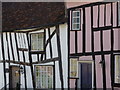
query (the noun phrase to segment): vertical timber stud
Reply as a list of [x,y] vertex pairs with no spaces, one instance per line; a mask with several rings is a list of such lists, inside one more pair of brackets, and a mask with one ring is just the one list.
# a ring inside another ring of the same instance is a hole
[[85,43],[86,39],[85,34],[85,24],[86,22],[85,15],[86,17],[85,12],[85,6],[83,9],[83,32],[82,30],[83,34],[82,32],[83,40],[83,46],[82,44],[83,48],[83,52],[85,55],[85,47],[86,47]]
[[[102,67],[103,79],[103,90],[106,90],[106,77],[105,64],[105,59],[103,51],[103,30],[101,28],[100,33],[100,38],[101,46],[101,50],[102,54],[101,52],[102,63]],[[107,18],[103,18],[105,19]],[[99,12],[100,12],[100,11],[99,10]],[[104,11],[104,13],[105,13],[105,12]],[[104,21],[105,21],[106,20],[104,20]]]
[[[17,37],[17,33],[14,33],[16,45],[17,53],[18,58],[18,62],[20,62],[20,57],[18,49],[18,44]],[[19,85],[20,83],[20,76],[19,78]],[[19,66],[20,68],[20,65]],[[20,75],[20,72],[19,73]]]
[[2,46],[2,53],[3,61],[3,65],[4,77],[4,86],[5,90],[7,90],[6,81],[6,74],[5,65],[6,67],[5,62],[5,57],[4,48],[4,44],[3,40],[4,42],[3,37],[3,32],[1,32],[1,40],[2,44],[1,42]]
[[[46,29],[44,29],[44,44],[45,46],[46,36]],[[46,60],[46,47],[44,46],[45,55],[44,56],[45,57],[44,60]],[[43,54],[41,57],[41,60],[43,58]]]
[[[114,59],[113,60],[114,32],[113,32],[113,28],[111,29],[111,51],[112,53],[111,53],[111,64],[112,64],[112,62]],[[111,1],[111,25],[113,27],[113,5]],[[111,85],[112,85],[112,90],[113,90],[113,79],[112,79],[113,77],[112,77],[112,71],[111,71]],[[118,8],[117,8],[118,9]],[[118,24],[117,25],[118,25]],[[111,69],[112,70],[112,69]]]
[[59,63],[59,68],[60,74],[61,86],[62,90],[64,90],[64,86],[63,77],[63,71],[62,67],[63,69],[62,65],[62,61],[61,52],[60,39],[59,26],[59,25],[56,26],[56,30],[57,42],[57,47],[58,51]]
[[75,53],[77,53],[77,31],[75,31]]
[[[49,46],[50,50],[50,58],[53,58],[52,50],[52,46],[51,39],[50,40]],[[53,88],[55,90],[55,60],[54,62],[53,68],[54,74],[54,78],[53,81],[54,79],[53,83],[54,81]],[[50,39],[50,28],[48,28],[48,35]],[[44,43],[44,45],[45,45],[45,44]]]
[[[52,56],[52,49],[51,38],[50,41],[49,45],[50,51],[50,56],[52,59],[53,54]],[[48,28],[48,35],[50,38],[50,28]]]
[[13,60],[14,62],[15,60],[13,48],[13,42],[12,38],[13,40],[12,35],[10,31],[9,36],[10,34],[10,40],[11,48]]
[[104,6],[104,28],[106,25],[106,3]]
[[67,41],[69,42],[67,42],[68,46],[68,90],[70,90],[70,85],[69,87],[70,83],[70,79],[69,81],[70,74],[69,71],[70,73],[70,63],[69,59],[70,53],[70,11],[69,8],[67,14],[68,12],[68,34],[67,32],[68,37]]
[[35,85],[35,81],[33,69],[32,61],[32,57],[30,52],[31,50],[31,37],[30,35],[30,39],[29,41],[29,36],[27,32],[26,35],[28,44],[29,52],[29,59],[31,71],[32,79],[33,86],[34,90],[35,90],[36,86]]
[[[91,42],[92,46],[91,44],[92,52],[94,53],[94,38],[93,25],[93,6],[91,6]],[[92,58],[94,61],[94,90],[96,90],[96,69],[95,60],[95,56],[93,53]]]
[[[27,90],[27,84],[26,71],[26,66],[24,65],[23,64],[24,68],[24,78],[25,86],[25,90]],[[23,60],[25,64],[25,55],[24,51],[22,51],[23,56]]]
[[[26,71],[26,66],[24,65],[23,64],[24,68],[24,78],[25,86],[25,90],[27,90],[27,84]],[[26,62],[25,59],[26,61],[25,56],[25,51],[22,51],[23,57],[24,64]],[[25,46],[25,37],[22,38],[24,38],[23,41],[24,39],[24,44]],[[24,36],[24,34],[22,35]]]

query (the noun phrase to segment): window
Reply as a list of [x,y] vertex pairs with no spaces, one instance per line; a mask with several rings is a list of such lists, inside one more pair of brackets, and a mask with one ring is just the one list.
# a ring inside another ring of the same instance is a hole
[[119,83],[120,85],[120,55],[115,55],[114,68],[114,74],[115,72],[114,81],[115,83]]
[[80,11],[73,11],[72,14],[72,30],[80,30]]
[[37,65],[39,66],[35,66],[35,71],[36,79],[35,77],[36,81],[36,88],[53,88],[53,66],[43,66]]
[[73,78],[78,77],[78,58],[71,58],[70,61],[70,77],[75,77]]
[[44,33],[42,32],[40,33],[31,34],[31,41],[32,39],[31,44],[31,50],[42,51],[44,51]]

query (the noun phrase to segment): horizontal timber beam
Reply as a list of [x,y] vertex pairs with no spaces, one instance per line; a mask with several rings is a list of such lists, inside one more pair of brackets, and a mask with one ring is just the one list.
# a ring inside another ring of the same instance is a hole
[[30,66],[30,63],[24,62],[15,61],[11,60],[0,60],[0,63],[7,62],[5,63],[10,63],[17,64]]
[[120,50],[115,50],[113,51],[101,51],[91,52],[79,53],[71,53],[70,56],[85,56],[98,55],[107,54],[120,53]]
[[36,64],[45,63],[57,61],[60,59],[57,57],[55,58],[47,59],[42,61],[34,62],[31,64]]

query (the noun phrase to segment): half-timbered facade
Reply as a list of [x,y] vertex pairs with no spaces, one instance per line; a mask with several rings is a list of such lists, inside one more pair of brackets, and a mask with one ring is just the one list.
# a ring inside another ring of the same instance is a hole
[[120,6],[119,2],[93,2],[95,3],[84,4],[76,7],[70,8],[68,10],[68,72],[68,87],[71,88],[81,88],[81,90],[85,88],[91,90],[91,88],[102,88],[106,90],[106,88],[111,88],[113,89],[120,86],[120,81],[119,83],[120,77],[120,72],[119,74],[120,68],[119,69],[120,64],[119,62],[120,60],[119,55],[120,51],[119,42],[119,38],[120,30],[119,32],[120,27],[119,26],[120,10]]
[[[2,20],[3,24],[2,26],[2,30],[0,33],[0,89],[2,89],[6,90],[8,88],[11,90],[14,88],[17,88],[17,90],[21,88],[25,88],[25,90],[32,88],[35,89],[40,89],[63,88],[67,88],[67,69],[63,73],[63,68],[68,68],[66,67],[67,61],[67,43],[66,45],[67,39],[62,36],[67,36],[67,27],[65,15],[65,8],[64,3],[52,3],[48,2],[44,3],[40,2],[33,3],[27,2],[5,2],[3,3],[2,4],[2,16],[3,14]],[[65,53],[61,53],[64,49]],[[60,45],[63,44],[63,46]]]

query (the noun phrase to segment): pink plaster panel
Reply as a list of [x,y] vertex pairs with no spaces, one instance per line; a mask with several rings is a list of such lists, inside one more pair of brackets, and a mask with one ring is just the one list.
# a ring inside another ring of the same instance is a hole
[[70,79],[70,88],[75,88],[75,81],[77,80],[73,79]]
[[93,9],[93,18],[94,16],[93,21],[93,27],[97,27],[98,25],[98,21],[97,23],[98,17],[98,6],[94,6]]
[[92,57],[93,56],[83,56],[78,58],[80,59],[78,60],[93,60]]
[[82,51],[82,31],[78,31],[77,35],[78,33],[78,53],[81,53]]
[[118,41],[119,43],[118,38],[118,30],[116,28],[114,31],[114,50],[118,50]]
[[100,9],[99,14],[100,12],[99,21],[99,26],[102,27],[104,26],[104,5],[100,5]]
[[91,52],[91,21],[90,23],[91,19],[90,16],[91,18],[91,14],[90,9],[92,8],[86,8],[85,10],[87,14],[86,15],[86,52]]
[[111,31],[109,30],[105,31],[103,31],[103,47],[104,51],[108,51],[111,50]]
[[95,51],[100,51],[101,50],[100,46],[101,48],[100,43],[101,45],[100,40],[100,31],[96,31],[98,32],[94,32],[94,47]]
[[113,26],[116,26],[117,22],[116,24],[116,20],[117,16],[116,17],[117,10],[116,3],[114,3],[113,6],[113,14],[112,12],[113,16],[113,19],[114,17],[113,22]]
[[110,55],[105,55],[105,59],[106,67],[106,84],[107,82],[106,86],[107,88],[111,88],[111,80],[110,76],[111,78],[110,74],[111,76],[110,71]]
[[70,53],[74,53],[75,51],[75,32],[73,31],[71,31],[70,34],[71,35],[70,40]]
[[110,4],[107,4],[106,7],[106,13],[107,11],[106,16],[106,25],[109,26],[111,25],[111,8]]
[[102,68],[100,63],[99,63],[101,60],[101,56],[96,56],[95,58],[96,70],[96,78],[97,84],[97,88],[102,88],[103,87],[103,83],[102,76],[103,78],[102,73]]

